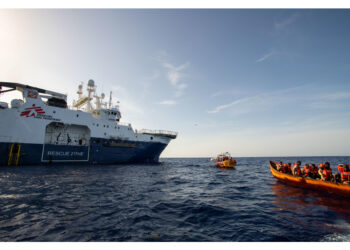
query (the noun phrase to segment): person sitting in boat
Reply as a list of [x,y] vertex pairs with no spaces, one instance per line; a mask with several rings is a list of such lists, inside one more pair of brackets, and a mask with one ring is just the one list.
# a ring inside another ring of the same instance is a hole
[[341,180],[343,183],[344,184],[350,184],[350,170],[349,165],[344,165],[343,170],[341,173]]
[[303,171],[303,175],[304,177],[308,177],[311,178],[312,176],[312,168],[311,164],[305,164]]
[[283,163],[281,162],[279,163],[277,163],[276,166],[277,171],[279,171],[280,172],[283,165]]
[[284,163],[282,166],[281,168],[280,166],[280,172],[283,173],[287,173],[288,169],[288,164]]
[[287,173],[291,174],[292,173],[292,169],[291,171],[292,167],[291,163],[288,163]]
[[[331,181],[333,180],[332,169],[331,170],[329,162],[324,163],[326,164],[322,164],[323,166],[322,170],[320,169],[319,173],[321,177],[322,180],[327,181]],[[320,166],[321,168],[321,163]]]
[[296,176],[300,176],[301,175],[301,171],[300,167],[301,163],[302,162],[298,161],[292,165],[294,165],[292,168],[292,175]]
[[320,178],[319,174],[318,173],[318,168],[315,164],[311,164],[312,166],[312,171],[314,180],[315,179]]
[[337,169],[341,174],[344,170],[345,164],[340,164],[337,166]]

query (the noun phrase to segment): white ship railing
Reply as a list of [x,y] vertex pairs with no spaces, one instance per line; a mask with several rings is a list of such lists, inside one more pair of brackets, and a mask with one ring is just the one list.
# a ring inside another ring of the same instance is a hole
[[164,130],[155,130],[145,129],[141,129],[143,130],[138,130],[137,133],[142,134],[146,134],[157,135],[164,136],[172,138],[176,138],[178,134],[177,132]]
[[127,126],[131,127],[131,123],[118,122],[118,125]]

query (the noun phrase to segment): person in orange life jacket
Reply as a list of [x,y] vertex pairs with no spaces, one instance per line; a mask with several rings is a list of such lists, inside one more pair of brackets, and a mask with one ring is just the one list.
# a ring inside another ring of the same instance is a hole
[[331,181],[333,180],[332,169],[331,170],[329,162],[326,162],[324,165],[323,174],[322,172],[323,176],[323,179],[321,175],[321,178],[326,181]]
[[311,164],[313,169],[312,171],[313,175],[313,178],[317,179],[315,178],[320,178],[318,174],[318,168],[315,164]]
[[337,166],[337,169],[341,174],[344,170],[345,164],[340,164]]
[[342,172],[341,173],[341,181],[345,184],[349,184],[350,182],[350,170],[349,165],[345,165]]
[[288,168],[288,164],[284,163],[281,168],[280,171],[280,172],[285,173],[287,173]]
[[303,169],[303,173],[304,177],[311,177],[312,171],[312,166],[311,169],[309,164],[305,164],[304,168]]
[[287,173],[291,174],[292,173],[291,169],[292,167],[291,163],[289,163],[288,162]]
[[341,181],[342,172],[343,174],[345,164],[340,164],[337,166],[337,170],[341,173],[335,173],[334,176],[334,181],[337,183],[341,183],[342,179]]
[[276,164],[276,168],[278,172],[282,172],[281,171],[283,164],[281,161],[280,162]]
[[324,179],[323,172],[324,168],[324,164],[320,163],[322,164],[319,164],[319,167],[318,174],[323,181]]
[[302,162],[298,161],[292,165],[294,165],[292,168],[292,173],[293,175],[297,175],[300,176],[301,172],[300,167],[301,163]]

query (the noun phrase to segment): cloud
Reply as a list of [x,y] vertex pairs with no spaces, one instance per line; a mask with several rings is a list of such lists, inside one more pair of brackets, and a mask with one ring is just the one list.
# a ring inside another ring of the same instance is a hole
[[282,30],[286,28],[288,26],[292,24],[297,20],[300,15],[299,13],[295,13],[290,16],[282,20],[278,21],[277,20],[274,24],[274,26],[276,30]]
[[165,100],[160,102],[157,104],[168,105],[173,105],[177,103],[173,100]]
[[270,57],[275,54],[275,52],[272,52],[268,53],[257,59],[257,60],[255,61],[259,63],[264,61]]
[[[211,114],[217,113],[225,109],[235,106],[242,105],[234,112],[241,114],[250,112],[265,105],[265,106],[272,103],[277,103],[281,101],[287,102],[288,97],[290,92],[299,91],[308,86],[309,84],[298,86],[274,91],[260,94],[258,95],[250,96],[243,98],[235,100],[227,104],[220,105],[212,110],[206,111]],[[291,100],[295,97],[289,97]]]
[[188,86],[184,81],[184,80],[187,75],[183,72],[190,67],[190,62],[186,62],[179,65],[175,65],[169,62],[168,57],[169,57],[167,52],[165,51],[160,50],[158,53],[157,59],[161,64],[165,72],[166,77],[171,85],[175,90],[174,96],[179,98],[182,94],[183,96],[184,91]]
[[330,93],[324,96],[323,99],[326,99],[334,101],[346,99],[350,99],[350,92],[337,92],[335,93]]
[[253,97],[248,97],[239,99],[227,104],[219,105],[214,109],[206,112],[211,113],[216,113],[220,112],[220,111],[234,106],[240,104],[244,103],[249,104],[255,103],[256,101],[260,99],[260,96],[251,96]]
[[183,89],[187,87],[187,85],[183,83],[180,83],[180,79],[181,81],[185,76],[186,75],[182,72],[189,67],[189,63],[187,62],[178,66],[175,66],[167,62],[163,62],[163,67],[167,69],[167,77],[171,84],[176,87],[180,89]]
[[212,98],[219,96],[223,94],[223,91],[218,91],[214,93],[211,95],[211,99]]

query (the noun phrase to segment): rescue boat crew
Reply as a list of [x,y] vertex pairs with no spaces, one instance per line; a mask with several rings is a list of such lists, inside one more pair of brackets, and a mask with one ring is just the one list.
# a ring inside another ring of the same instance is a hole
[[284,163],[281,168],[280,172],[285,173],[287,173],[288,169],[288,164]]

